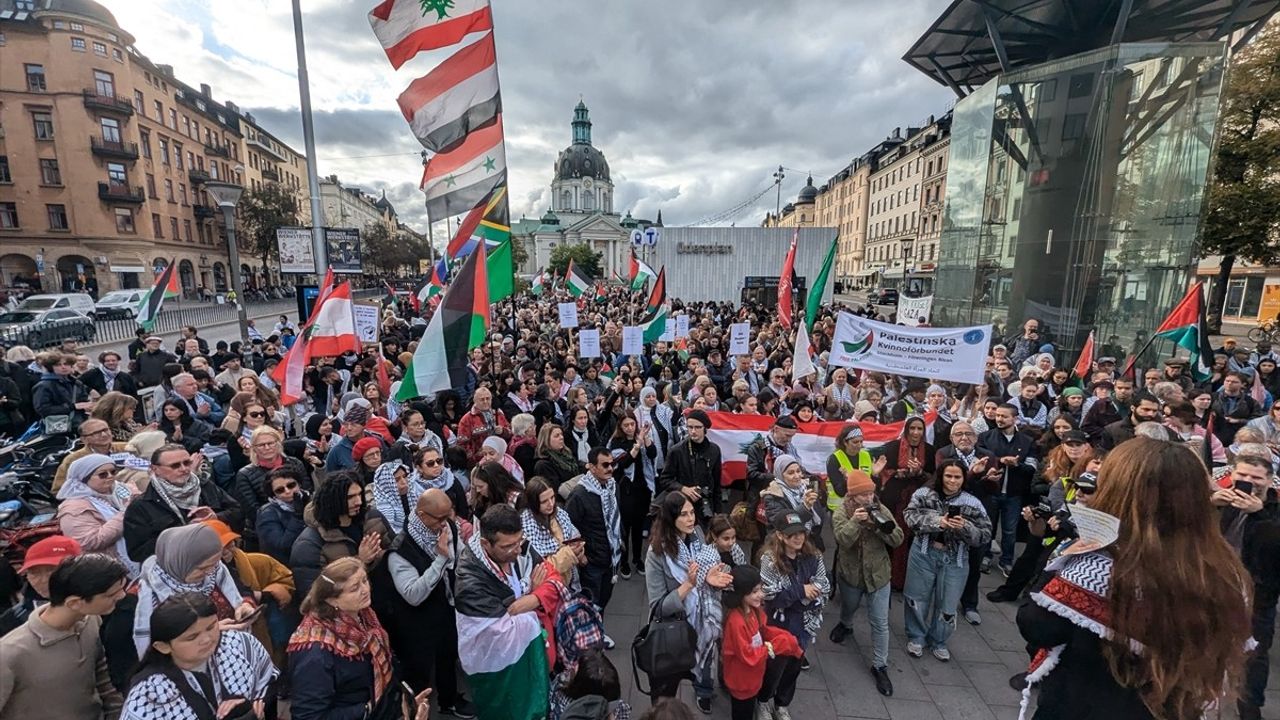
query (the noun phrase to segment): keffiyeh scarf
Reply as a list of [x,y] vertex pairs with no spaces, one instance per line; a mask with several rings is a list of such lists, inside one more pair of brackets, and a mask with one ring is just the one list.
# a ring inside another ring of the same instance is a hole
[[194,474],[189,476],[186,483],[181,486],[177,486],[152,473],[151,486],[155,488],[161,498],[184,522],[187,520],[188,512],[198,506],[201,492],[200,481]]
[[668,571],[678,581],[688,576],[689,563],[697,562],[699,568],[696,584],[684,599],[683,606],[689,623],[695,630],[697,637],[696,667],[703,667],[705,659],[718,648],[723,629],[723,610],[720,599],[721,592],[705,584],[706,578],[712,569],[721,566],[719,553],[715,545],[709,545],[695,532],[679,544],[679,552],[677,557],[664,556]]
[[580,484],[585,490],[600,498],[603,513],[612,554],[612,568],[619,567],[622,553],[622,542],[619,507],[617,498],[615,481],[611,478],[603,487],[595,477],[588,473],[583,475]]
[[379,622],[373,608],[365,608],[356,615],[340,612],[332,619],[324,620],[312,613],[307,614],[290,639],[286,650],[291,653],[311,648],[318,647],[336,656],[352,660],[361,660],[367,655],[372,663],[374,677],[373,704],[377,704],[390,683],[393,675],[391,650],[388,635]]
[[403,468],[408,472],[409,467],[397,461],[382,464],[375,472],[373,484],[373,505],[383,516],[394,530],[404,529],[406,518],[405,504],[412,510],[420,495],[427,489],[420,483],[421,477],[416,473],[409,474],[406,480],[408,485],[406,493],[403,497],[397,492],[395,476],[396,471]]
[[[264,698],[270,684],[279,674],[262,644],[248,633],[237,631],[223,631],[218,646],[207,665],[207,670],[218,697],[208,698],[210,706],[215,710],[221,701],[233,698],[243,698],[253,700]],[[199,716],[184,700],[181,691],[172,679],[164,672],[155,672],[134,683],[128,694],[121,716],[122,720],[198,720]],[[199,692],[198,685],[189,673],[181,672],[184,677]]]
[[[90,503],[102,518],[105,524],[117,515],[123,512],[132,494],[127,486],[117,481],[113,483],[112,492],[108,494],[98,493],[82,481],[76,481],[68,479],[58,494],[57,499],[63,501],[74,498],[84,498]],[[123,533],[115,542],[114,549],[117,557],[126,566],[130,579],[136,579],[140,572],[140,565],[129,558]]]

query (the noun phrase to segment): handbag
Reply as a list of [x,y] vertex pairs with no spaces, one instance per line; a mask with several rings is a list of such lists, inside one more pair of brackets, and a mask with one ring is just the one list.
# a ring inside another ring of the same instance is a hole
[[[664,678],[690,676],[696,664],[697,634],[688,621],[682,605],[679,610],[666,615],[662,614],[663,601],[674,591],[669,591],[652,606],[648,623],[634,638],[631,650],[635,687],[650,696],[654,678]],[[640,669],[650,678],[650,689],[644,689],[640,679]]]
[[68,434],[72,432],[72,419],[71,415],[51,415],[42,418],[42,426],[44,434],[49,435],[53,435]]

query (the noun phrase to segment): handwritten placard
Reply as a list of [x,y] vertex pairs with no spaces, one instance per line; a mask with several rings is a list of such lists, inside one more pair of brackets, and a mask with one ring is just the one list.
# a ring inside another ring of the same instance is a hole
[[579,331],[578,336],[578,343],[579,347],[578,356],[581,358],[593,358],[601,356],[600,347],[600,329],[584,329]]
[[558,303],[559,321],[560,328],[574,328],[578,327],[578,309],[576,303],[568,302],[568,303]]
[[627,355],[641,355],[643,352],[643,329],[638,326],[623,326],[622,354]]
[[352,305],[357,338],[361,344],[377,343],[379,334],[379,305],[357,302]]
[[676,318],[675,336],[679,338],[688,337],[689,335],[689,315],[678,315]]
[[730,326],[730,339],[729,354],[735,356],[748,354],[749,350],[749,343],[750,323],[745,322],[743,323],[735,323]]

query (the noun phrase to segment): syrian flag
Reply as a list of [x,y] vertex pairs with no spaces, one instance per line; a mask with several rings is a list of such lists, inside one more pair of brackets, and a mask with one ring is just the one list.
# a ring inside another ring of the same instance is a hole
[[808,327],[815,327],[822,302],[822,298],[833,267],[837,248],[838,236],[833,239],[816,279],[808,294],[806,305],[806,315]]
[[565,276],[566,286],[571,295],[576,298],[585,294],[592,285],[592,279],[581,272],[575,265],[571,259],[566,271]]
[[[707,433],[708,439],[719,447],[722,460],[721,484],[725,486],[745,480],[747,467],[746,452],[751,443],[768,435],[776,418],[766,415],[744,415],[717,411],[708,413],[711,423]],[[835,450],[835,438],[848,421],[799,423],[800,430],[793,439],[798,459],[806,470],[815,475],[825,476],[827,460]],[[906,421],[887,424],[858,423],[863,433],[865,449],[872,450],[900,436]],[[925,418],[926,426],[932,426],[936,415],[931,414]]]
[[327,271],[312,309],[311,315],[303,326],[294,344],[272,372],[272,378],[279,389],[282,404],[286,406],[294,403],[301,399],[304,393],[304,382],[305,370],[312,357],[310,342],[313,326],[323,305],[334,290],[334,274],[331,266]]
[[172,258],[163,271],[156,278],[152,287],[141,299],[136,309],[135,318],[138,325],[147,332],[151,332],[161,309],[164,299],[177,295],[176,284],[177,280],[176,269],[176,264]]
[[1147,344],[1135,354],[1125,367],[1124,374],[1128,375],[1133,369],[1134,362],[1157,337],[1169,340],[1188,351],[1192,376],[1198,382],[1206,382],[1211,378],[1213,354],[1207,329],[1203,283],[1197,281],[1187,292],[1152,335]]
[[643,288],[646,283],[657,275],[651,267],[637,258],[633,251],[630,258],[629,278],[632,292],[637,291]]
[[431,157],[425,166],[420,188],[425,191],[429,219],[434,221],[472,211],[487,200],[494,191],[506,182],[506,157],[501,113],[491,124],[471,131],[466,138],[449,149]]
[[1094,331],[1090,331],[1086,341],[1076,362],[1073,367],[1073,371],[1076,377],[1086,383],[1088,383],[1095,358],[1096,351]]
[[456,52],[426,75],[413,81],[397,100],[402,114],[423,147],[434,152],[445,151],[463,139],[473,130],[493,121],[501,109],[493,34],[489,31],[478,41]]
[[492,19],[488,0],[383,0],[368,15],[369,23],[394,68],[398,69],[406,62],[420,52],[441,48],[456,44],[471,33],[492,29]]
[[536,276],[532,284],[531,293],[537,296],[542,295],[546,290],[549,283],[547,271],[543,271]]
[[490,306],[485,251],[481,249],[469,256],[443,296],[439,306],[430,321],[408,367],[396,397],[400,401],[432,396],[440,391],[464,386],[467,376],[466,368],[470,349],[482,344],[490,322]]
[[780,274],[777,290],[778,310],[778,318],[784,329],[792,329],[792,318],[794,267],[798,238],[798,227],[794,232],[793,237]]
[[446,255],[451,259],[463,257],[471,252],[482,239],[490,252],[504,241],[510,238],[509,214],[506,182],[503,181],[491,191],[489,195],[467,214],[447,248]]

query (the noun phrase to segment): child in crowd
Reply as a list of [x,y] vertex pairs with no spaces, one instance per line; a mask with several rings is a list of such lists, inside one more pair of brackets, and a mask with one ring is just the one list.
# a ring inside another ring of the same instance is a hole
[[713,515],[708,524],[706,543],[714,545],[719,553],[721,561],[730,568],[749,563],[745,553],[736,541],[736,531],[726,513]]
[[743,562],[731,570],[732,584],[722,594],[725,611],[722,654],[724,682],[731,697],[731,720],[790,720],[786,706],[774,706],[774,695],[792,696],[800,670],[801,649],[794,635],[786,630],[768,625],[764,610],[764,590],[759,570]]

